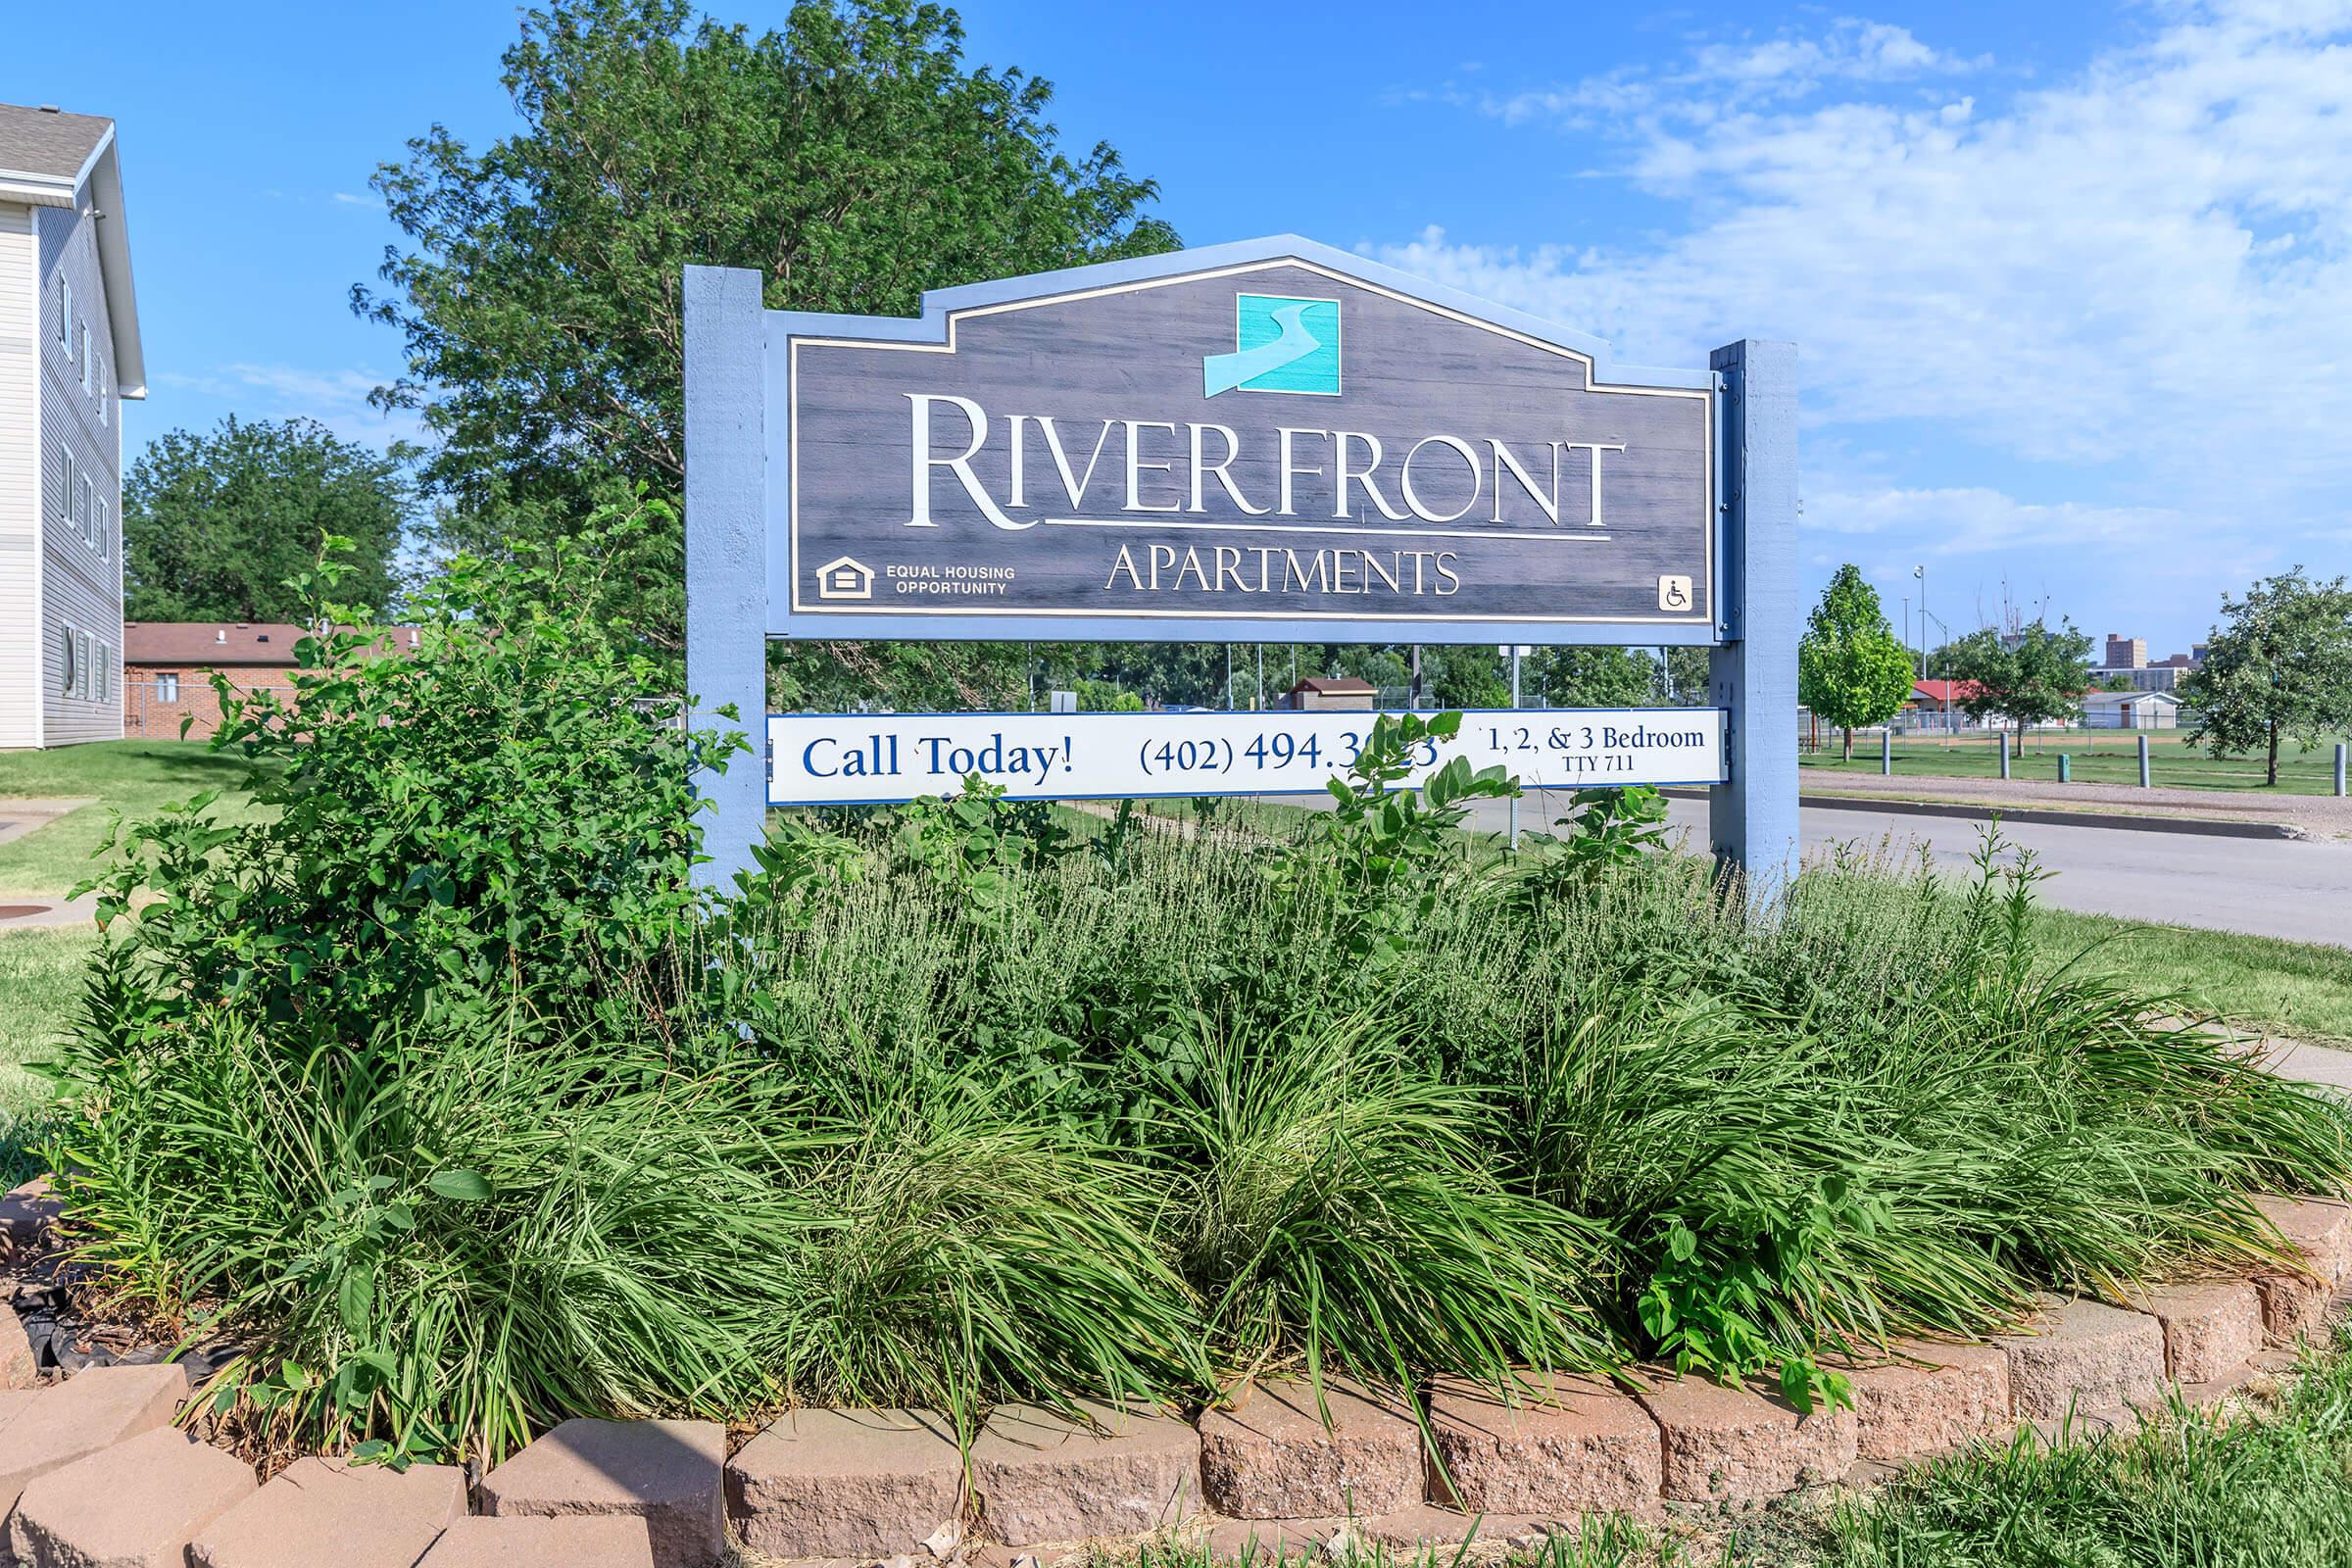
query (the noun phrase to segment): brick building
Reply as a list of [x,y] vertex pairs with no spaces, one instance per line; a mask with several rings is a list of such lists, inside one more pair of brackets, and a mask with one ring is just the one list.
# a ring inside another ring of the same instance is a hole
[[1370,710],[1376,707],[1377,687],[1355,677],[1308,677],[1299,681],[1276,700],[1279,707],[1302,710]]
[[[184,719],[188,738],[208,738],[220,727],[220,711],[211,675],[220,670],[240,693],[269,688],[289,692],[296,662],[295,647],[308,628],[288,623],[125,622],[123,636],[122,694],[123,734],[127,737],[179,738]],[[414,627],[388,627],[393,649],[414,648],[417,637]]]

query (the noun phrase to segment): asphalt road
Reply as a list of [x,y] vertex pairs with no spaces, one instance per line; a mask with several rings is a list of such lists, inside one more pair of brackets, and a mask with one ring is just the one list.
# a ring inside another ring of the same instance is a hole
[[[2156,922],[2204,927],[2352,947],[2352,844],[2223,837],[2130,829],[2005,823],[2003,839],[2035,852],[2042,867],[2057,874],[2040,885],[2042,899],[2060,907]],[[1860,809],[1808,808],[1800,811],[1803,840],[1808,853],[1836,842],[1927,846],[1940,867],[1965,873],[1980,833],[1975,822]],[[1541,826],[1565,809],[1565,792],[1554,792],[1547,803],[1532,796],[1522,802],[1522,826]],[[1707,809],[1701,801],[1671,801],[1672,820],[1704,836]],[[1479,826],[1499,831],[1505,823],[1503,803],[1478,803]]]

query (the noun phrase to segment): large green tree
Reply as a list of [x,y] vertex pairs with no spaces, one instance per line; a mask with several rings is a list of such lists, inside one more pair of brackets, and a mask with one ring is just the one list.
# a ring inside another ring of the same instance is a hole
[[[404,334],[409,373],[380,400],[418,409],[437,442],[421,472],[443,507],[438,528],[446,543],[497,553],[517,539],[569,531],[597,501],[637,486],[675,495],[682,481],[682,268],[702,263],[759,270],[769,308],[911,316],[927,288],[1174,249],[1178,236],[1148,211],[1157,187],[1128,174],[1108,145],[1071,155],[1045,117],[1052,87],[1019,72],[967,65],[955,12],[906,0],[805,0],[764,34],[697,18],[685,0],[563,0],[527,14],[502,74],[521,128],[477,152],[437,124],[373,181],[411,244],[386,250],[381,292],[356,286],[353,307]],[[859,648],[811,643],[776,653],[778,697],[832,701],[855,688],[891,701],[1005,702],[1028,685],[1029,655],[1010,646]],[[634,618],[646,639],[670,649],[683,641],[677,540],[649,541]]]
[[1657,680],[1658,662],[1649,652],[1620,647],[1540,647],[1523,662],[1523,696],[1555,707],[1609,708],[1640,707],[1651,702]]
[[2285,574],[2255,582],[2243,600],[2223,599],[2224,623],[2212,631],[2205,663],[2182,682],[2180,695],[2195,716],[2189,741],[2204,744],[2215,757],[2264,749],[2268,784],[2278,784],[2281,739],[2290,737],[2308,745],[2352,730],[2352,591],[2344,577],[2314,583],[2299,565]]
[[371,448],[340,439],[314,420],[243,421],[231,416],[211,433],[172,430],[149,445],[125,476],[122,499],[126,617],[135,620],[293,621],[303,616],[304,601],[285,583],[309,567],[325,533],[353,541],[342,591],[344,599],[381,609],[396,590],[395,563],[411,499],[397,461]]
[[1654,671],[1651,700],[1661,706],[1688,707],[1706,706],[1711,683],[1711,661],[1708,649],[1701,647],[1670,647],[1660,649]]
[[2008,635],[1988,626],[1970,633],[1940,649],[1936,656],[1937,666],[1958,683],[1958,702],[1979,722],[2005,717],[2016,725],[2021,741],[2027,727],[2079,714],[2082,694],[2088,689],[2091,640],[2067,621],[2054,631],[2039,619]]
[[1843,756],[1850,760],[1855,728],[1886,722],[1899,711],[1913,691],[1911,659],[1885,617],[1880,598],[1853,564],[1838,567],[1810,617],[1798,647],[1798,701],[1816,715],[1843,731]]

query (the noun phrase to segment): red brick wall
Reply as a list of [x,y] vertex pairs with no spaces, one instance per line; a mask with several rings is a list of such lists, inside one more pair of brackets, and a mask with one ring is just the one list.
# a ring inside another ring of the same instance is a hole
[[[189,719],[187,739],[208,738],[217,731],[220,718],[219,701],[208,668],[161,665],[126,665],[122,669],[123,731],[125,738],[180,739],[182,719]],[[270,688],[282,692],[291,692],[293,670],[278,668],[238,668],[226,672],[233,686],[241,692]],[[157,675],[167,672],[178,675],[177,701],[168,703],[160,699]]]

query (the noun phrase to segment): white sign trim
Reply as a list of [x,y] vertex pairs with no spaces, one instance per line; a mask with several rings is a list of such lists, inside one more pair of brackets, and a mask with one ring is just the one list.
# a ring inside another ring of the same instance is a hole
[[[770,806],[885,804],[958,793],[974,771],[1015,799],[1114,799],[1241,794],[1318,794],[1352,761],[1377,712],[1270,710],[1257,712],[769,714],[770,762],[767,798]],[[1414,784],[1457,755],[1477,768],[1500,764],[1527,789],[1725,783],[1725,711],[1716,709],[1466,710],[1456,739],[1429,745],[1409,780]]]

